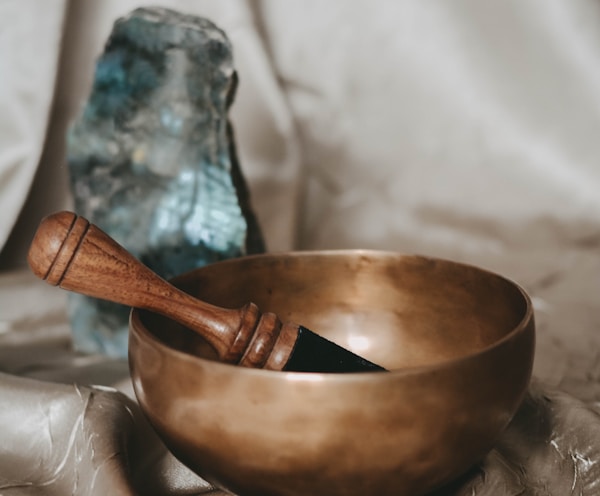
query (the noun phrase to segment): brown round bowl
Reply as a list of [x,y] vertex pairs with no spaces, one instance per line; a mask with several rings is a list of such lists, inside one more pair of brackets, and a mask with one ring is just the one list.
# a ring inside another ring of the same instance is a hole
[[474,267],[436,259],[372,251],[339,251],[331,252],[305,252],[247,257],[214,264],[177,277],[175,284],[203,300],[225,307],[239,307],[248,301],[309,328],[389,370],[382,373],[328,374],[275,372],[228,365],[214,361],[212,350],[195,334],[156,314],[135,310],[131,314],[129,356],[134,388],[142,408],[170,450],[201,477],[242,496],[421,495],[448,482],[466,471],[489,451],[519,406],[530,380],[534,351],[534,320],[530,300],[523,290],[505,278]]

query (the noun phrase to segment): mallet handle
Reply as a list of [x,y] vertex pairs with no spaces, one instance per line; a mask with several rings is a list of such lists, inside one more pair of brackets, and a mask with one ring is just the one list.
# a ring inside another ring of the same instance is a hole
[[281,370],[286,364],[298,335],[298,326],[293,324],[282,325],[278,317],[271,313],[262,314],[254,303],[249,303],[239,309],[224,309],[199,300],[176,288],[152,271],[96,226],[72,212],[59,212],[43,219],[32,241],[28,256],[28,262],[34,274],[50,284],[71,291],[133,307],[146,309],[164,315],[198,333],[213,346],[222,361],[253,367]]

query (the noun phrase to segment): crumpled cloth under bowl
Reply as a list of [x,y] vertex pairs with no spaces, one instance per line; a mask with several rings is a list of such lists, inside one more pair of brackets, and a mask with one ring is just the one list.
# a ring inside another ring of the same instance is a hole
[[[2,435],[0,446],[0,491],[3,496],[40,495],[57,496],[72,495],[175,495],[226,494],[198,477],[181,464],[169,453],[148,424],[136,403],[124,393],[110,387],[67,385],[0,373],[0,394],[3,406],[0,410],[0,428]],[[534,382],[519,411],[492,452],[460,480],[437,492],[434,496],[514,496],[523,494],[557,496],[598,494],[600,490],[600,409]],[[125,381],[120,389],[129,387]]]

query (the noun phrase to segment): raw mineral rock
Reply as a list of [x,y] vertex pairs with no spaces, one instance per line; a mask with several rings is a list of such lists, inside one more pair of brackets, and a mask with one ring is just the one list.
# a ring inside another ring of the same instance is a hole
[[[247,189],[237,161],[232,130],[227,117],[237,84],[230,43],[224,32],[208,20],[160,8],[140,8],[115,23],[103,53],[98,61],[92,91],[81,115],[72,126],[68,139],[68,161],[76,212],[94,222],[159,274],[167,278],[205,264],[228,258],[264,251],[261,233],[250,206]],[[126,354],[127,308],[74,295],[69,303],[76,347],[86,351],[103,351],[120,357]]]

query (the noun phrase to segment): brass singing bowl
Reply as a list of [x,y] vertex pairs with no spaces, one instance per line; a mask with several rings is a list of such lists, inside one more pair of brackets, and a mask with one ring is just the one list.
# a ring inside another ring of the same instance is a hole
[[276,312],[283,320],[295,321],[391,371],[378,373],[328,374],[274,372],[216,363],[210,348],[197,335],[160,316],[144,311],[131,311],[129,357],[135,392],[145,413],[170,450],[200,476],[241,496],[362,496],[369,495],[418,496],[443,485],[467,471],[490,450],[520,404],[530,380],[534,351],[534,317],[527,293],[511,281],[478,268],[442,260],[375,251],[334,251],[252,256],[213,264],[181,276],[174,283],[194,295],[219,306],[238,307],[252,300],[263,310]]

